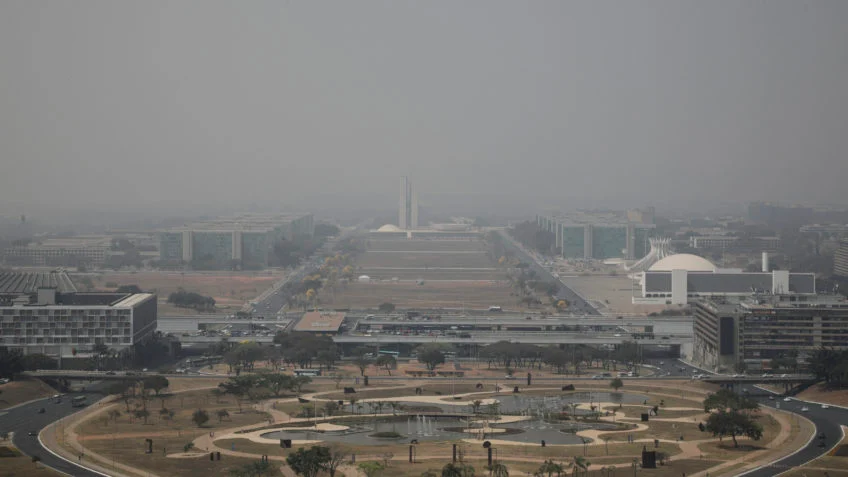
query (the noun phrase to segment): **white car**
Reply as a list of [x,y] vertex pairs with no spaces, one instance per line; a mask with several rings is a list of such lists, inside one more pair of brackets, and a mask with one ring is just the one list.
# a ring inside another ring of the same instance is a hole
[[785,402],[791,402],[791,398],[787,397],[782,400]]
[[807,406],[803,406],[801,409],[802,412],[806,412],[810,410],[809,409]]
[[829,405],[826,404],[822,404],[821,407],[821,409],[829,409]]

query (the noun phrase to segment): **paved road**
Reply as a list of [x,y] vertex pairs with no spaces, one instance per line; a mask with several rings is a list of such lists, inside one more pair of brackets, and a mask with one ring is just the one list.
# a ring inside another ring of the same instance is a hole
[[595,315],[600,317],[601,313],[575,292],[565,285],[558,279],[554,277],[548,270],[543,267],[517,244],[513,240],[506,232],[498,232],[503,238],[503,244],[517,254],[522,261],[529,264],[530,268],[536,272],[538,276],[555,283],[560,286],[556,296],[569,302],[570,306],[568,311],[576,313],[583,313],[587,315]]
[[[7,432],[14,432],[13,444],[28,456],[39,455],[43,464],[75,477],[92,477],[101,476],[101,474],[95,473],[56,457],[43,447],[36,436],[28,436],[30,432],[40,432],[45,426],[85,408],[72,408],[71,399],[75,396],[84,395],[88,396],[90,402],[101,398],[100,394],[68,393],[59,404],[53,402],[49,398],[36,401],[10,410],[0,417],[0,431]],[[44,414],[38,412],[42,408],[46,409]]]
[[[848,410],[839,408],[822,409],[821,405],[809,403],[793,399],[789,402],[785,402],[782,398],[778,397],[773,401],[766,398],[757,399],[761,405],[774,408],[779,405],[780,409],[787,410],[802,415],[813,422],[816,427],[816,437],[811,441],[799,452],[757,470],[743,474],[747,477],[772,477],[796,467],[807,463],[829,452],[842,438],[841,424],[848,424]],[[802,406],[807,406],[808,411],[801,411]],[[823,435],[826,439],[819,439]]]

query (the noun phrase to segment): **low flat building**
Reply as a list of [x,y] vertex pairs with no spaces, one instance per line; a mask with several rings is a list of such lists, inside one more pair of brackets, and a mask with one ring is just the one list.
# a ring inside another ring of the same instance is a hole
[[722,235],[714,235],[712,236],[696,236],[690,237],[689,247],[697,249],[749,251],[772,251],[780,249],[781,245],[781,241],[779,237],[756,237],[744,238],[736,236]]
[[337,312],[313,311],[305,313],[294,327],[293,331],[315,333],[330,335],[338,334],[345,317],[345,313]]
[[130,294],[126,293],[80,293],[58,280],[53,287],[42,287],[35,281],[26,286],[20,286],[21,280],[5,275],[0,278],[0,346],[12,349],[20,349],[26,354],[40,353],[64,358],[87,353],[97,344],[102,344],[116,350],[122,350],[150,337],[157,328],[157,296],[149,293]]
[[789,295],[802,295],[811,296],[816,294],[815,275],[811,273],[793,273],[783,270],[750,273],[737,269],[720,269],[704,258],[689,254],[674,254],[666,257],[652,265],[648,270],[635,275],[637,282],[632,300],[633,304],[682,305],[701,299],[708,298],[735,297],[740,298],[758,294]]
[[111,243],[111,238],[104,236],[81,236],[69,238],[50,238],[38,241],[33,241],[26,245],[9,247],[3,251],[3,261],[9,265],[28,266],[63,266],[100,265],[104,263],[108,257]]
[[716,371],[730,371],[742,363],[749,370],[771,370],[771,359],[784,357],[797,352],[799,361],[803,363],[808,355],[823,347],[843,350],[848,348],[848,301],[835,295],[803,296],[789,296],[762,295],[742,300],[700,300],[695,305],[693,360],[704,368]]

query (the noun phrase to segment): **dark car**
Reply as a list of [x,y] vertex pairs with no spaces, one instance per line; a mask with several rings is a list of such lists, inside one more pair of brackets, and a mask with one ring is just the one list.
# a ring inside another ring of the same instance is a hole
[[38,432],[36,431],[29,431],[28,434],[28,436],[37,436],[38,434]]
[[113,376],[111,375],[115,375],[117,374],[113,371],[108,371],[104,374],[108,375]]
[[40,408],[38,411],[39,414],[42,414],[46,412],[45,408]]

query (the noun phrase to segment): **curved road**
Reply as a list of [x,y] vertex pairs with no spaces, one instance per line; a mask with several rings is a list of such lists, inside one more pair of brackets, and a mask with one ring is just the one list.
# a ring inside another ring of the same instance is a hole
[[[50,398],[41,399],[6,411],[0,411],[5,414],[0,415],[0,431],[14,433],[13,445],[29,456],[38,455],[42,464],[74,477],[102,477],[103,474],[96,473],[66,461],[55,456],[42,446],[38,439],[37,434],[46,426],[85,408],[72,408],[71,399],[76,396],[84,395],[89,396],[89,401],[100,399],[100,394],[92,396],[87,393],[68,393],[62,398],[62,402],[57,404]],[[45,408],[45,413],[38,412],[41,408]],[[35,436],[27,435],[31,432],[35,432]]]
[[[776,395],[774,401],[764,398],[758,399],[761,405],[773,408],[778,407],[799,414],[813,422],[816,428],[816,435],[806,446],[796,453],[755,470],[742,474],[747,477],[773,477],[810,462],[815,459],[824,455],[842,440],[841,424],[848,424],[848,410],[834,407],[823,409],[820,404],[807,403],[791,398],[790,402],[785,402],[783,397]],[[805,405],[809,411],[801,410]],[[823,435],[825,439],[819,439]]]

